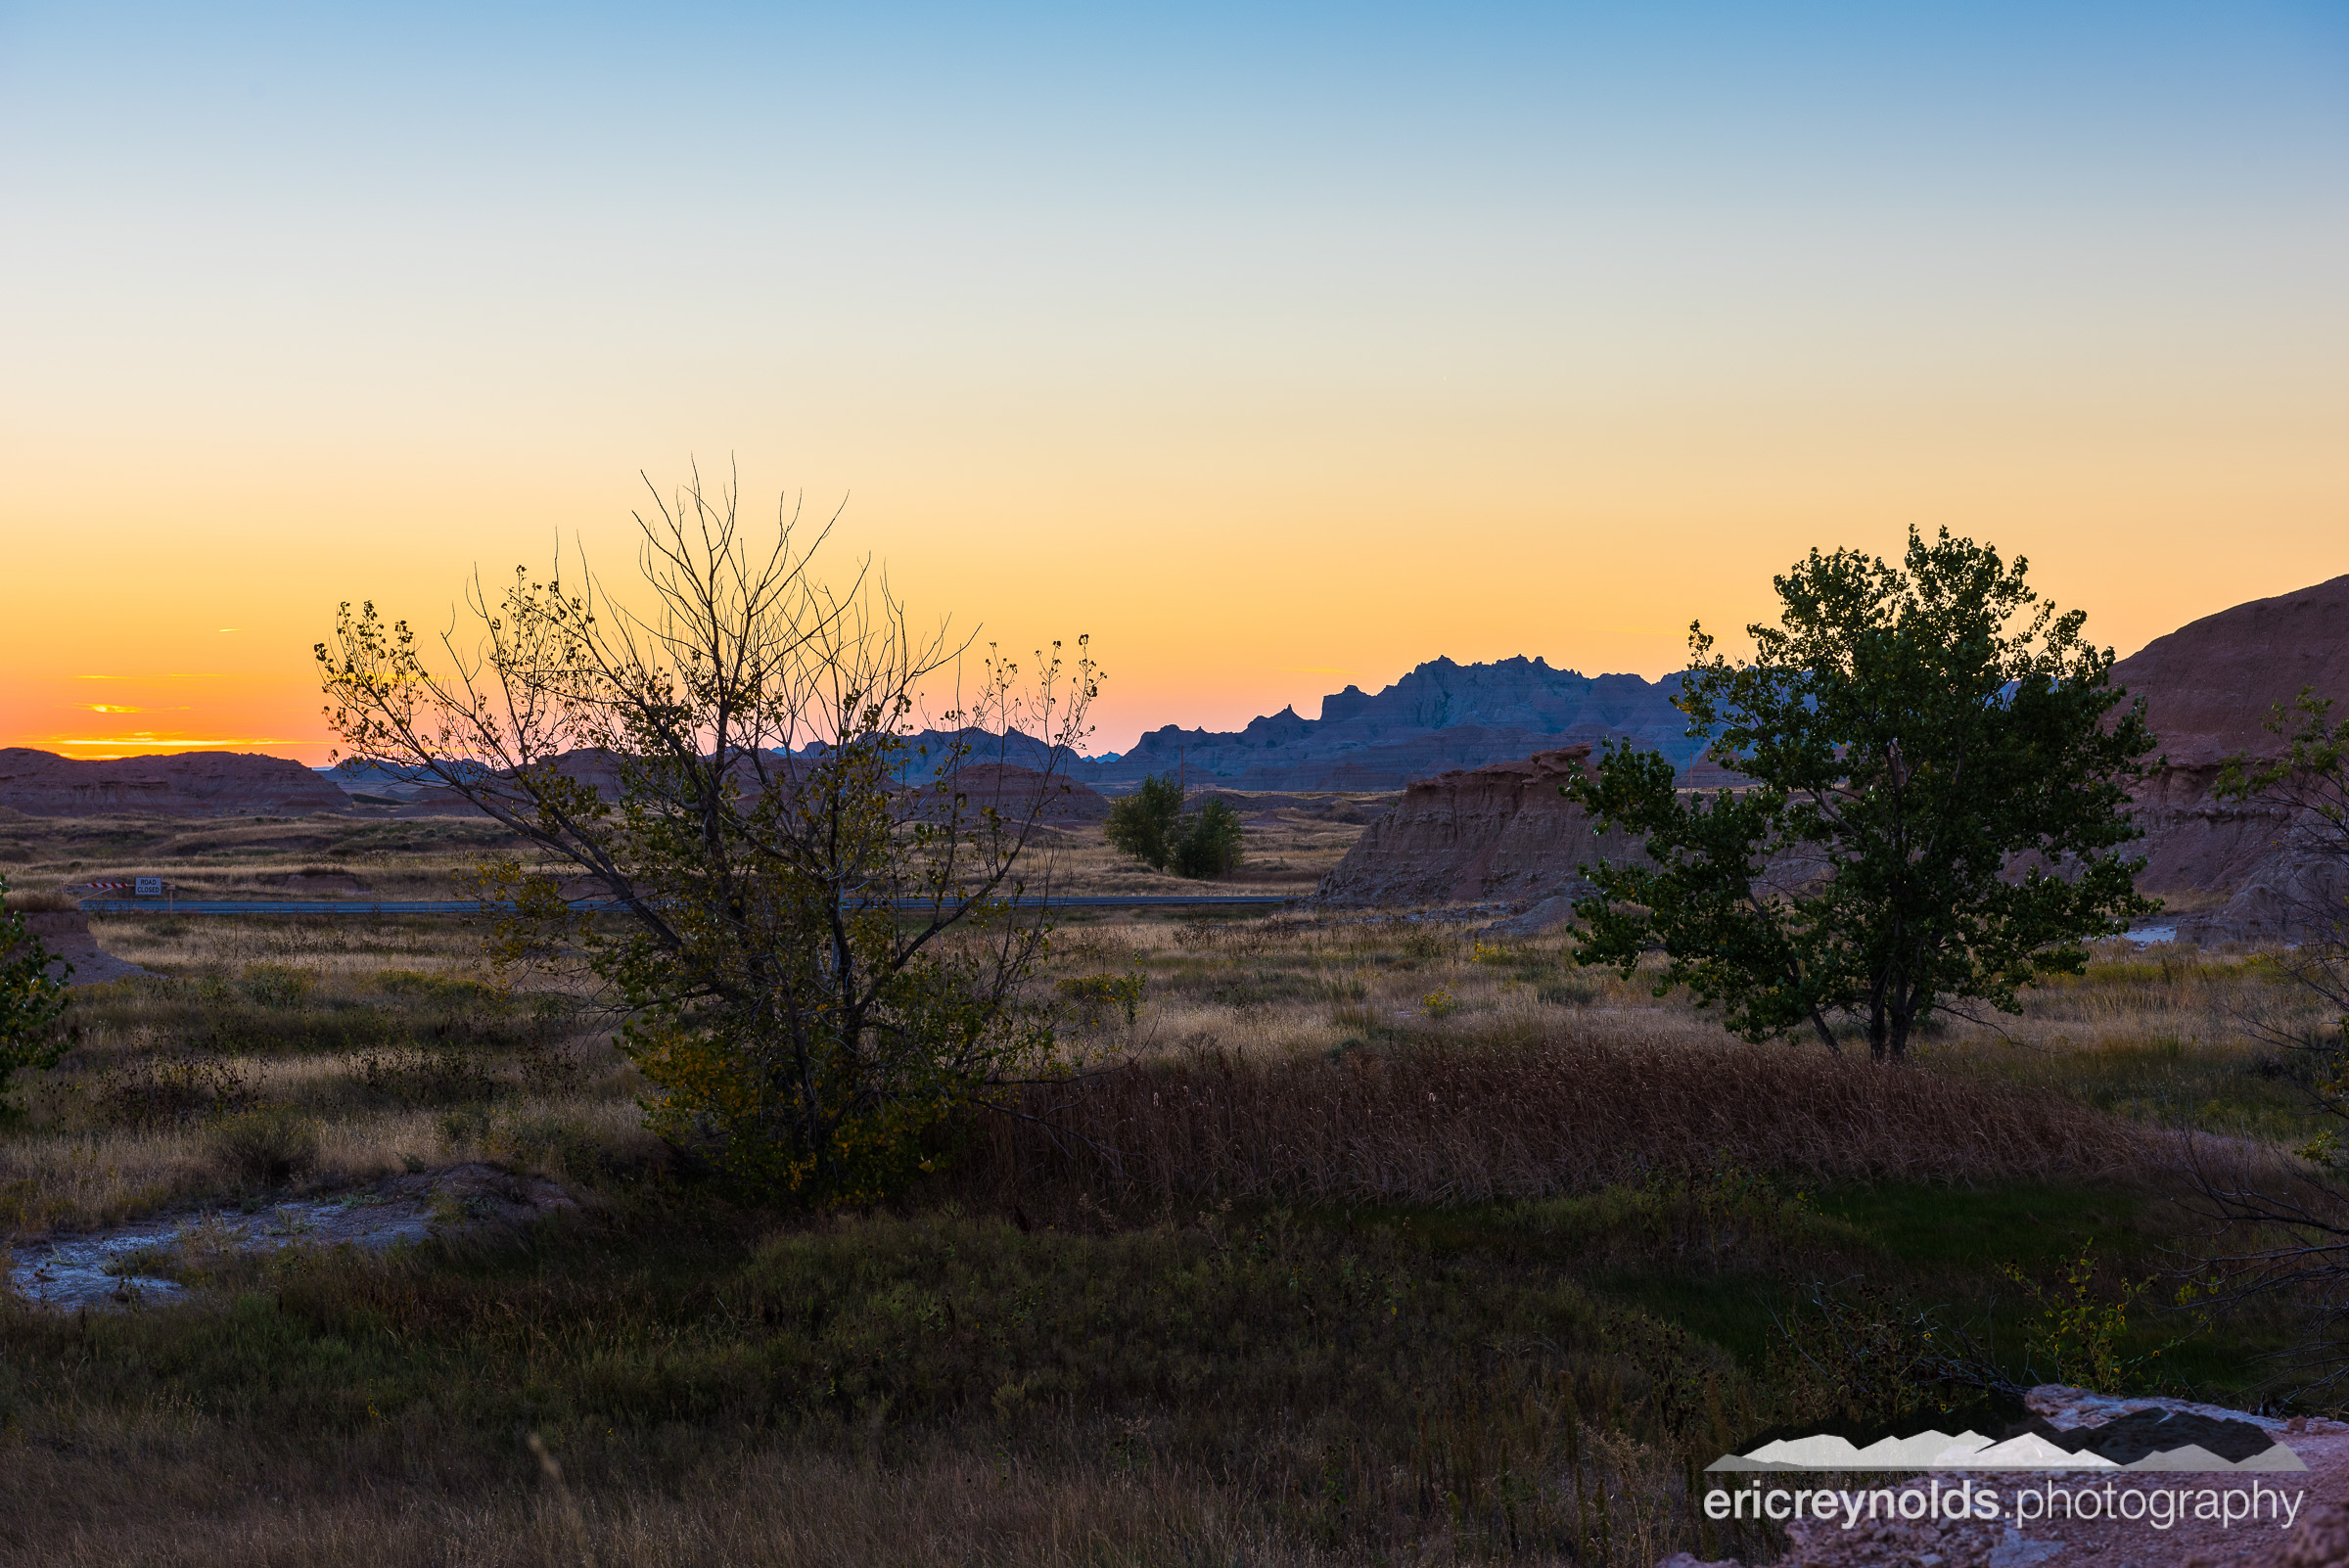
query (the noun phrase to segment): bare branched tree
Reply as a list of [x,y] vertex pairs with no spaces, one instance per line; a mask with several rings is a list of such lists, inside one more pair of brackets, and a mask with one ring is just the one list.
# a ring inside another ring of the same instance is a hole
[[[1064,779],[1100,674],[1081,638],[1073,657],[1054,644],[1030,670],[941,626],[920,630],[868,561],[837,589],[812,570],[832,522],[806,529],[795,504],[780,507],[772,545],[752,543],[734,484],[708,490],[697,472],[679,493],[639,515],[641,598],[623,603],[587,573],[536,582],[523,570],[494,603],[476,578],[463,617],[475,640],[444,633],[437,669],[405,621],[387,625],[371,603],[340,612],[334,643],[317,646],[331,721],[350,757],[414,769],[511,830],[532,853],[484,865],[480,884],[505,960],[577,955],[627,1012],[622,1042],[657,1088],[650,1125],[738,1174],[818,1198],[852,1199],[876,1194],[938,1158],[941,1127],[1018,1081],[1054,1070],[1049,1025],[1018,999],[1049,929],[1023,857]],[[924,715],[922,693],[958,672],[969,657],[980,673],[944,714]]]

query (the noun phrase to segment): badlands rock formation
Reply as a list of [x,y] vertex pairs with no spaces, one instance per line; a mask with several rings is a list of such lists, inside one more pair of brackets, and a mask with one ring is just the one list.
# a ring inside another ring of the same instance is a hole
[[0,748],[0,805],[34,816],[69,816],[129,812],[200,816],[245,814],[299,815],[346,809],[350,802],[345,792],[298,762],[276,757],[226,752],[201,752],[102,761],[75,761],[33,749]]
[[1582,809],[1558,796],[1559,785],[1588,767],[1591,747],[1581,745],[1469,770],[1456,770],[1413,783],[1388,814],[1372,825],[1318,887],[1316,897],[1331,903],[1403,905],[1470,901],[1502,901],[1523,905],[1583,896],[1591,890],[1576,867],[1636,857],[1638,847],[1621,832],[1598,836]]
[[2275,705],[2289,706],[2305,686],[2339,703],[2334,718],[2349,717],[2349,576],[2295,592],[2240,605],[2170,632],[2115,666],[2113,683],[2143,697],[2167,765],[2138,789],[2136,815],[2146,836],[2139,848],[2149,863],[2139,885],[2188,909],[2178,923],[2181,936],[2198,940],[2272,940],[2299,935],[2316,907],[2335,905],[2349,889],[2348,868],[2308,850],[2288,816],[2272,808],[2216,801],[2210,793],[2224,758],[2236,754],[2279,756],[2282,745],[2263,724]]
[[1621,736],[1662,750],[1681,767],[1692,761],[1703,744],[1685,739],[1686,718],[1672,707],[1678,676],[1651,683],[1635,674],[1589,675],[1549,668],[1542,659],[1462,666],[1445,658],[1424,664],[1375,695],[1354,686],[1323,698],[1320,717],[1307,720],[1291,710],[1256,719],[1239,732],[1216,732],[1167,726],[1145,735],[1119,759],[1083,764],[1082,777],[1111,791],[1133,786],[1145,775],[1182,768],[1189,783],[1255,791],[1379,791],[1396,789],[1448,768],[1477,767],[1566,745]]

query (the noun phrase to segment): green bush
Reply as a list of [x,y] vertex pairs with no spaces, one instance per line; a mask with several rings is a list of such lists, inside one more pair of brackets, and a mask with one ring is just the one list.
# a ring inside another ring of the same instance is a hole
[[1110,846],[1160,871],[1167,870],[1177,835],[1183,791],[1174,775],[1146,777],[1134,793],[1112,803],[1105,830]]
[[[66,1036],[56,1027],[69,997],[65,979],[49,975],[50,954],[12,908],[0,912],[0,1114],[7,1110],[5,1096],[11,1077],[21,1069],[45,1070],[55,1065],[67,1047]],[[0,899],[8,898],[7,881],[0,876]],[[65,966],[65,977],[70,978],[70,966]]]
[[1237,867],[1241,859],[1244,827],[1236,811],[1224,801],[1212,799],[1204,803],[1199,811],[1185,819],[1171,854],[1172,867],[1177,875],[1196,879],[1224,875]]
[[1237,812],[1225,801],[1210,799],[1188,816],[1182,815],[1183,794],[1179,780],[1172,774],[1146,777],[1133,794],[1113,803],[1105,833],[1111,846],[1157,870],[1194,879],[1225,875],[1240,863],[1244,830]]

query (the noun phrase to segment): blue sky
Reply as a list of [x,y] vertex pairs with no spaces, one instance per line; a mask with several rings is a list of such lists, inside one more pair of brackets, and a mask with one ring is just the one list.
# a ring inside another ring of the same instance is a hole
[[[26,674],[0,713],[0,740],[68,736],[75,680],[101,655],[150,673],[190,667],[192,642],[228,672],[211,728],[286,750],[316,740],[304,657],[339,597],[443,606],[475,561],[541,560],[557,532],[620,548],[637,481],[737,453],[753,489],[852,498],[843,543],[879,552],[912,593],[1015,640],[1089,629],[1112,665],[1110,744],[1153,722],[1230,722],[1442,654],[1663,671],[1691,615],[1731,626],[1766,609],[1768,576],[1814,543],[1895,549],[1907,525],[1952,523],[2022,551],[2123,650],[2198,614],[2349,570],[2342,422],[2349,400],[2349,13],[2334,5],[2188,7],[657,8],[0,7],[0,526],[29,542],[28,573],[0,592],[0,653]],[[147,610],[100,638],[72,607],[93,589]]]

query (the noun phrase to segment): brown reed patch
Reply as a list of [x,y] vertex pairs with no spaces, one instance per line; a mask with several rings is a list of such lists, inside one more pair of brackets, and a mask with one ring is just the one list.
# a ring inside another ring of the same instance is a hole
[[1940,1182],[2029,1177],[2110,1177],[2162,1162],[2158,1135],[2072,1100],[1913,1067],[1893,1070],[1781,1046],[1633,1046],[1586,1038],[1545,1038],[1263,1061],[1209,1048],[1188,1061],[1140,1065],[1023,1091],[1010,1116],[994,1116],[959,1179],[994,1198],[1009,1198],[1042,1181],[1161,1198],[1205,1194],[1313,1201],[1463,1202],[1585,1191],[1652,1175],[1707,1172],[1725,1165],[1820,1181],[1899,1179]]

